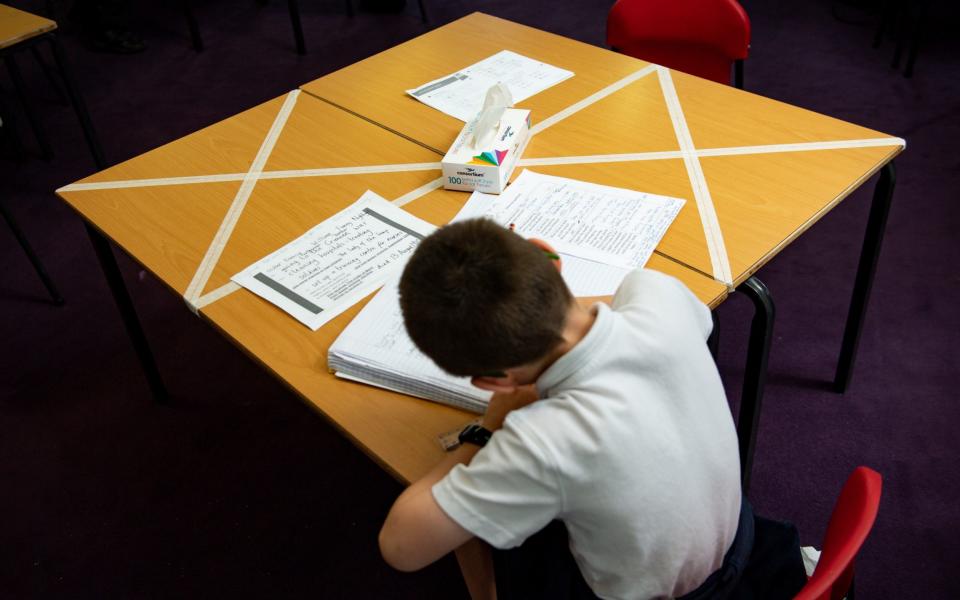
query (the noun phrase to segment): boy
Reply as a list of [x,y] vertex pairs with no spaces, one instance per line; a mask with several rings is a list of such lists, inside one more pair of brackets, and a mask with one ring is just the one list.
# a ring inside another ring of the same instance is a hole
[[[417,570],[456,548],[467,576],[467,559],[489,567],[489,557],[464,544],[477,537],[497,548],[513,548],[557,518],[567,526],[570,550],[588,586],[603,598],[673,598],[699,589],[721,566],[737,535],[741,504],[737,439],[721,382],[705,341],[713,327],[709,311],[679,281],[654,271],[636,270],[625,278],[611,304],[583,308],[573,299],[554,264],[541,249],[491,221],[478,219],[447,225],[424,240],[409,261],[400,283],[400,301],[408,333],[417,346],[443,369],[455,375],[470,376],[475,386],[495,392],[482,422],[483,430],[465,429],[460,448],[397,499],[380,533],[381,552],[390,564],[402,570]],[[476,588],[468,578],[471,594],[495,597],[492,577]]]

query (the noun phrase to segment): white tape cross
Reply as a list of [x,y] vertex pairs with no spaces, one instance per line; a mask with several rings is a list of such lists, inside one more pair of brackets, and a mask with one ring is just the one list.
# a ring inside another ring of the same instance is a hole
[[688,174],[704,231],[714,277],[729,287],[733,286],[730,266],[718,220],[706,180],[698,158],[695,153],[695,149],[669,70],[659,66],[657,70],[663,93],[674,128]]
[[184,294],[185,299],[194,312],[198,310],[196,303],[215,267],[243,210],[270,155],[294,107],[300,91],[296,89],[287,95],[277,115],[239,189],[222,223]]
[[[344,167],[334,167],[294,170],[262,171],[259,176],[260,180],[364,174],[370,174],[435,170],[441,170],[440,162],[434,163],[409,163]],[[202,183],[241,181],[247,177],[248,173],[233,173],[198,176],[191,176],[79,183],[71,184],[58,189],[57,192],[65,192],[175,185],[186,185]]]
[[[698,158],[705,157],[809,151],[907,145],[903,139],[892,137],[699,149],[695,148],[668,69],[651,64],[635,72],[554,114],[531,128],[531,135],[537,134],[653,72],[657,74],[681,150],[612,154],[533,158],[521,158],[517,164],[524,167],[536,166],[684,159],[704,231],[715,279],[732,287],[732,275],[716,211]],[[287,96],[249,171],[245,173],[237,173],[80,183],[69,184],[56,191],[64,192],[239,181],[243,182],[184,296],[189,306],[194,312],[240,289],[240,285],[230,282],[202,296],[202,292],[258,180],[439,170],[440,163],[409,163],[269,171],[262,170],[293,108],[299,91],[294,91]],[[397,206],[402,206],[442,186],[442,178],[437,178],[393,200]]]

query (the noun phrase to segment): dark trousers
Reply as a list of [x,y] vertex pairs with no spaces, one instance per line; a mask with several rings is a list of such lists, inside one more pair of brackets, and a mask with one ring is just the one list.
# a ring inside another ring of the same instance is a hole
[[[806,582],[796,527],[791,524],[774,521],[754,515],[751,505],[743,499],[737,534],[720,567],[700,587],[677,600],[790,600]],[[494,551],[494,566],[499,600],[593,600],[597,598],[583,578],[569,550],[566,528],[561,521],[554,521],[516,549]]]

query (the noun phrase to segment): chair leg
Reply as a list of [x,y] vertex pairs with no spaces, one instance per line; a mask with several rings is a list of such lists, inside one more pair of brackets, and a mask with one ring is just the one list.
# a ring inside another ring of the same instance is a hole
[[59,38],[54,33],[49,33],[47,38],[52,46],[55,60],[66,87],[68,96],[80,123],[87,143],[93,157],[97,169],[101,170],[107,168],[107,163],[82,96],[70,70],[66,55]]
[[29,100],[26,93],[26,86],[19,68],[15,60],[14,55],[9,54],[4,57],[4,61],[14,85],[18,97],[28,121],[40,147],[42,157],[46,160],[50,160],[53,156],[52,149],[43,129],[41,122],[33,108],[33,104]]
[[755,275],[736,288],[753,302],[755,312],[751,324],[738,424],[738,435],[740,452],[742,487],[745,496],[748,492],[751,479],[751,473],[766,377],[769,354],[775,317],[775,307],[768,288]]
[[734,62],[734,86],[739,89],[744,89],[744,61],[741,59]]
[[355,11],[352,0],[345,0],[346,7],[346,11],[347,15],[351,18],[355,16]]
[[886,32],[890,24],[891,18],[891,13],[893,9],[893,0],[881,0],[880,18],[877,29],[875,33],[872,45],[873,48],[877,48],[881,45],[883,36]]
[[707,340],[707,345],[715,361],[718,360],[720,329],[720,324],[719,317],[716,311],[711,311],[711,314],[713,322],[713,328]]
[[837,369],[834,380],[834,391],[841,393],[845,392],[851,378],[864,319],[878,260],[895,185],[895,171],[894,162],[890,161],[881,171],[879,180],[876,185],[864,240],[855,280],[853,294],[844,333]]
[[422,24],[428,24],[428,15],[425,6],[424,0],[418,0],[418,4],[421,16]]
[[926,12],[928,3],[924,3],[917,11],[912,27],[912,31],[908,53],[904,73],[904,78],[912,78],[914,67],[922,37],[923,27],[927,17]]
[[296,44],[297,52],[301,56],[306,54],[306,50],[299,9],[298,4],[295,0],[288,0],[288,6]]
[[34,252],[28,241],[11,214],[6,208],[4,203],[0,201],[0,212],[33,266],[35,271],[41,280],[52,300],[55,305],[60,306],[64,304],[64,300],[41,262]]
[[181,4],[184,15],[187,21],[193,47],[196,52],[201,52],[204,50],[204,46],[197,21],[193,13],[191,4],[193,0],[182,0]]
[[123,280],[122,275],[109,243],[103,235],[89,224],[84,223],[112,294],[142,367],[155,401],[162,404],[168,400],[168,394],[155,362],[153,355]]

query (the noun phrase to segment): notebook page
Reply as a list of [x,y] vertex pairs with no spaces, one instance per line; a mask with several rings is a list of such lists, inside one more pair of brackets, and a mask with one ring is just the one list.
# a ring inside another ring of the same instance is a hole
[[[436,388],[449,388],[454,394],[485,402],[491,394],[472,386],[468,378],[454,377],[444,372],[418,350],[406,333],[399,304],[397,277],[379,291],[344,330],[330,347],[328,360],[332,366],[339,366],[349,375],[351,363],[359,369],[377,371],[389,379],[404,382],[406,389],[402,391],[416,395],[436,394]],[[342,358],[346,364],[340,365]]]

